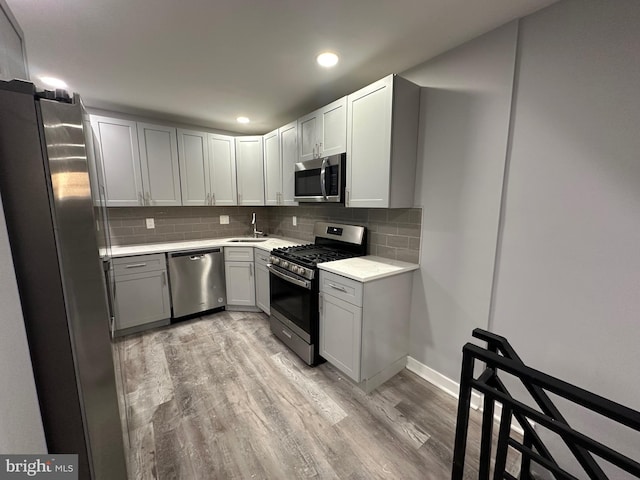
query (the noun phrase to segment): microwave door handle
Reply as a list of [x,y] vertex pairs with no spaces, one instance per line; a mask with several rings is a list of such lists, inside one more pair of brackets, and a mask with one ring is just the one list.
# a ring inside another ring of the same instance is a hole
[[326,157],[322,159],[322,163],[320,175],[321,191],[322,195],[325,200],[327,199],[326,184],[326,167],[328,158]]

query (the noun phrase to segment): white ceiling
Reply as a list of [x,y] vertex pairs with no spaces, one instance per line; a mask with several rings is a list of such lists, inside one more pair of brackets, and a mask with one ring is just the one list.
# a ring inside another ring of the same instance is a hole
[[[388,74],[401,72],[500,25],[550,4],[556,0],[6,0],[25,33],[31,78],[47,75],[63,78],[90,106],[245,133],[264,133]],[[341,56],[341,62],[333,70],[324,70],[315,64],[315,56],[323,50],[333,50]],[[251,117],[252,123],[243,127],[234,121],[239,114]]]

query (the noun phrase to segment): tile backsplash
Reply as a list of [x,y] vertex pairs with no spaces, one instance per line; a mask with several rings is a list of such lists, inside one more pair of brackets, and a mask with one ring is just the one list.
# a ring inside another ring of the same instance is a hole
[[[256,212],[258,229],[263,231],[267,224],[266,207],[219,207],[204,206],[200,207],[120,207],[108,209],[111,239],[113,245],[124,245],[205,239],[238,236],[249,236],[253,230],[251,223],[252,212]],[[146,218],[154,218],[155,229],[146,229]],[[220,224],[220,215],[229,215],[229,224]]]
[[[269,232],[274,235],[296,238],[307,241],[314,242],[313,229],[316,221],[332,221],[342,223],[367,226],[368,231],[368,254],[415,263],[419,262],[420,243],[422,216],[422,208],[398,209],[382,209],[346,208],[341,205],[319,204],[306,204],[298,207],[271,207],[269,218]],[[296,216],[297,226],[293,226],[292,216]]]
[[[329,221],[367,226],[368,230],[368,254],[417,263],[419,261],[422,208],[398,209],[352,209],[340,205],[318,204],[307,204],[297,207],[121,207],[108,209],[112,245],[122,245],[243,236],[252,235],[251,216],[254,211],[257,217],[257,228],[267,234],[293,238],[313,243],[313,227],[316,221]],[[146,229],[146,218],[154,218],[155,229]],[[220,224],[220,215],[229,215],[229,224]],[[293,227],[293,216],[297,217],[297,225]]]

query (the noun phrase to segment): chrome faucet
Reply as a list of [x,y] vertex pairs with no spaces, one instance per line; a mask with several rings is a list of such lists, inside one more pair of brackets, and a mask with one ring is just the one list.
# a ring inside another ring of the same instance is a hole
[[265,233],[262,231],[258,231],[257,229],[256,214],[254,211],[252,214],[252,219],[251,223],[253,226],[253,237],[256,238],[257,238]]

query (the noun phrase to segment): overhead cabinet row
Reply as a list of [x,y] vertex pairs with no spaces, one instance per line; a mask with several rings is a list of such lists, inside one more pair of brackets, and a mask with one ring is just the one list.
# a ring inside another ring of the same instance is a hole
[[296,162],[346,153],[345,207],[401,208],[413,206],[413,188],[416,162],[419,106],[419,87],[400,77],[391,75],[263,136],[236,137],[195,131],[101,116],[90,116],[96,138],[97,172],[103,172],[107,206],[159,206],[296,205],[294,167]]
[[107,207],[129,206],[263,205],[262,187],[262,137],[235,137],[136,122],[117,118],[91,115],[91,121],[96,140],[97,170],[103,173]]

